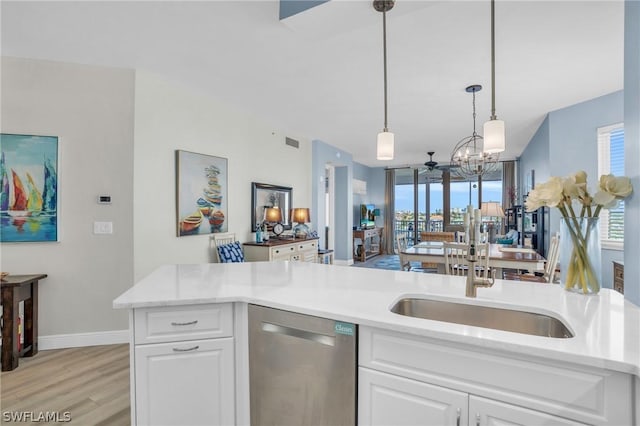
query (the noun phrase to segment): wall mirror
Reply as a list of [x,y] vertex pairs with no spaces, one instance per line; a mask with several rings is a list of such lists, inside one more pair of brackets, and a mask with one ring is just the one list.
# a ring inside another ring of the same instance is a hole
[[267,208],[276,207],[280,209],[282,218],[281,222],[286,229],[291,229],[290,211],[292,204],[292,188],[268,184],[252,182],[252,220],[251,229],[253,233],[257,230],[256,225],[264,223],[265,217],[265,212]]

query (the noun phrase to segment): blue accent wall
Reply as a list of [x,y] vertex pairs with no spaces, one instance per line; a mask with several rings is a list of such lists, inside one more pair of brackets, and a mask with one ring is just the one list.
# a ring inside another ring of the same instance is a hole
[[279,19],[282,20],[299,13],[324,3],[328,2],[330,0],[281,0],[279,6]]
[[353,218],[351,213],[353,204],[352,189],[352,173],[353,164],[352,155],[345,151],[341,150],[319,140],[312,140],[312,217],[314,228],[318,230],[320,237],[320,247],[325,247],[326,241],[324,232],[326,224],[324,219],[325,205],[325,171],[327,163],[336,169],[335,185],[336,189],[335,198],[335,222],[336,234],[334,260],[350,262],[353,258],[352,251],[352,234]]
[[[335,255],[337,259],[349,261],[353,258],[352,229],[353,222],[351,213],[352,201],[351,166],[337,166],[335,169],[335,213],[334,217],[335,221],[336,240]],[[348,244],[343,244],[346,238]],[[343,241],[342,245],[338,241]]]
[[385,175],[384,168],[373,168],[354,162],[353,165],[353,178],[367,182],[367,194],[353,194],[353,222],[354,226],[358,226],[360,219],[360,211],[359,206],[362,204],[374,204],[377,209],[380,209],[381,215],[376,218],[376,227],[383,227],[385,214],[384,205],[384,197]]
[[[597,128],[624,121],[624,91],[618,91],[613,93],[561,109],[549,113],[520,157],[520,183],[524,184],[525,175],[531,170],[535,170],[535,183],[546,182],[552,176],[567,176],[581,170],[587,172],[589,189],[594,193],[598,185]],[[623,251],[602,249],[602,283],[604,288],[613,288],[613,260],[623,261]],[[548,234],[559,231],[560,214],[558,210],[551,207],[547,229]]]
[[631,178],[634,189],[634,193],[625,201],[625,249],[624,253],[625,267],[624,275],[625,297],[634,304],[640,306],[640,252],[640,3],[636,0],[625,0],[625,55],[624,74],[624,113],[625,135],[625,165],[626,175]]
[[518,204],[522,204],[524,198],[527,194],[524,193],[525,189],[526,175],[534,169],[534,182],[544,182],[550,177],[549,162],[550,149],[549,144],[550,140],[549,131],[549,116],[547,115],[520,157],[518,180],[521,184],[518,190]]

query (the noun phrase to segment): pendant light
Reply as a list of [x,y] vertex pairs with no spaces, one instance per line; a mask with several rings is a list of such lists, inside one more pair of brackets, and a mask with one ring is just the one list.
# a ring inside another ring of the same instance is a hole
[[495,0],[491,0],[491,104],[492,102],[490,120],[484,123],[483,129],[484,139],[484,152],[492,154],[505,151],[505,126],[504,121],[498,120],[495,111]]
[[394,5],[394,0],[373,0],[373,6],[375,10],[383,13],[383,52],[384,74],[384,127],[382,132],[377,135],[377,160],[393,160],[394,156],[394,134],[388,131],[387,112],[387,62],[386,39],[386,12],[392,9]]

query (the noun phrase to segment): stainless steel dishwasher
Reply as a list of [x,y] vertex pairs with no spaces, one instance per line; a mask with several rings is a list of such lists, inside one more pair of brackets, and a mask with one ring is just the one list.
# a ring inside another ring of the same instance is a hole
[[357,326],[352,324],[249,304],[248,308],[249,330],[250,398],[251,426],[354,426],[356,422]]

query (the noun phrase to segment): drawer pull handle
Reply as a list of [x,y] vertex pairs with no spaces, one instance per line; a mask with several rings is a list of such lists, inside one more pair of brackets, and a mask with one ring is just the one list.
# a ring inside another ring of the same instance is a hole
[[198,323],[198,320],[193,320],[195,321],[185,322],[171,322],[171,325],[174,326],[183,326],[194,325]]
[[198,345],[193,347],[184,349],[180,348],[173,348],[173,351],[176,352],[187,352],[194,351],[200,348],[199,347]]
[[461,414],[461,409],[459,408],[458,407],[457,411],[456,426],[460,426]]

